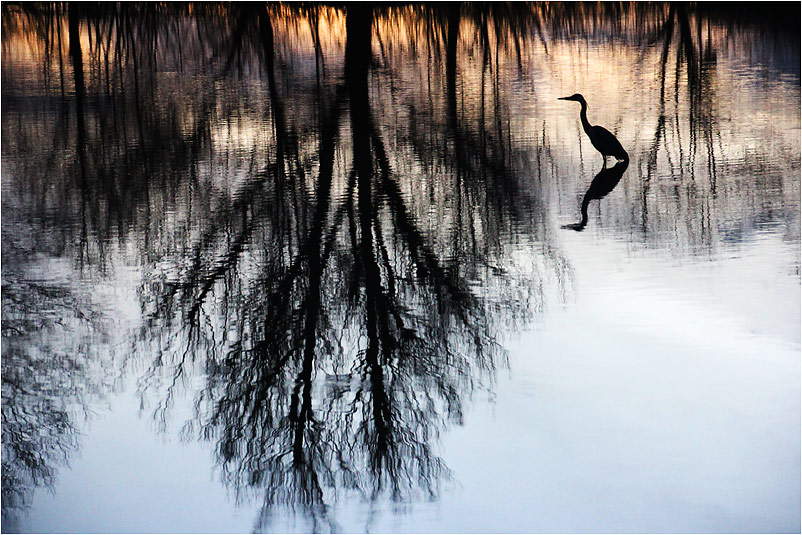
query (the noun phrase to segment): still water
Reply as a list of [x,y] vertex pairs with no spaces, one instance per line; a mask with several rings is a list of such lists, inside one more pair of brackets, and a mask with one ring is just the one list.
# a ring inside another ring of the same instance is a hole
[[[2,513],[5,532],[247,532],[251,531],[514,532],[798,532],[800,527],[800,6],[749,5],[575,4],[318,5],[308,4],[2,4]],[[611,130],[629,157],[604,161],[583,131],[579,103],[557,98],[583,93],[589,121]]]

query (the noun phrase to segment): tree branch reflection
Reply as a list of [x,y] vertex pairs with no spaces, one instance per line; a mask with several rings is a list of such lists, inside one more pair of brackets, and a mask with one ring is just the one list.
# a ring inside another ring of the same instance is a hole
[[[196,399],[197,415],[184,430],[214,441],[224,479],[241,494],[261,491],[263,504],[260,529],[285,507],[302,512],[315,529],[337,529],[331,509],[342,492],[355,493],[367,500],[437,499],[442,486],[450,481],[450,471],[435,451],[437,437],[449,424],[462,422],[465,405],[476,389],[491,386],[496,369],[506,363],[493,323],[505,320],[504,309],[491,308],[464,273],[477,272],[472,263],[494,261],[476,250],[470,256],[442,257],[422,227],[401,185],[410,179],[395,172],[382,132],[373,116],[374,95],[370,89],[374,8],[351,6],[346,10],[343,84],[322,92],[316,100],[319,134],[315,142],[315,176],[310,190],[304,175],[302,140],[290,133],[273,59],[272,32],[274,13],[259,12],[276,150],[229,206],[207,222],[201,235],[182,256],[182,265],[145,296],[145,303],[158,302],[142,338],[157,354],[142,386],[143,392],[166,388],[156,413],[164,422],[176,389],[197,365],[206,373],[206,384]],[[493,198],[488,208],[501,222],[526,196]],[[472,161],[463,177],[477,190],[480,171]],[[507,302],[511,316],[527,314],[528,301]],[[486,136],[481,149],[487,153],[496,149]],[[339,155],[350,151],[350,164]],[[348,127],[350,138],[340,135]]]

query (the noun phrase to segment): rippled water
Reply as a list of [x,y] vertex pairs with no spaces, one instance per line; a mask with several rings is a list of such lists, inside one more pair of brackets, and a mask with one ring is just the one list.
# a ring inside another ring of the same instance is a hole
[[[3,532],[241,532],[248,531],[511,532],[799,532],[800,516],[800,44],[798,3],[763,13],[758,3],[740,7],[648,4],[469,4],[329,7],[313,5],[4,4],[2,8],[2,500]],[[613,132],[629,154],[629,161],[603,160],[583,131],[579,103],[557,99],[579,92],[588,102],[587,118]]]

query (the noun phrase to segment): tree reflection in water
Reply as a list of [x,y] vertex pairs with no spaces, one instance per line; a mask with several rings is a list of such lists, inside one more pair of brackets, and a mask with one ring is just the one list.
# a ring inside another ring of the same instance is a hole
[[[492,388],[496,373],[507,365],[499,336],[525,326],[544,305],[543,288],[571,289],[570,267],[554,244],[548,221],[548,183],[558,183],[563,158],[552,153],[555,123],[536,107],[517,114],[514,107],[540,103],[524,82],[571,79],[576,67],[557,57],[576,42],[623,41],[622,51],[640,50],[645,81],[652,60],[660,105],[645,141],[634,143],[630,179],[621,182],[627,208],[616,215],[636,219],[645,244],[666,238],[690,249],[716,245],[714,230],[733,213],[753,213],[783,202],[782,187],[732,188],[728,201],[716,181],[724,154],[714,118],[716,47],[732,46],[740,33],[711,38],[706,10],[659,4],[473,4],[329,7],[305,4],[97,4],[3,4],[3,155],[3,214],[3,508],[53,477],[57,466],[76,449],[81,410],[113,365],[64,352],[53,310],[75,328],[67,347],[95,347],[112,323],[89,314],[91,290],[74,283],[40,285],[33,256],[67,260],[63,280],[112,278],[115,267],[133,265],[145,272],[138,294],[145,321],[116,360],[146,361],[138,387],[163,427],[179,397],[192,396],[196,411],[183,431],[213,443],[223,477],[242,498],[254,493],[264,500],[259,528],[288,508],[313,521],[315,530],[336,529],[333,507],[342,494],[353,493],[369,501],[435,499],[451,476],[437,449],[438,435],[460,422],[471,400]],[[648,191],[659,187],[659,169],[673,177],[695,171],[710,180],[709,193],[686,181],[688,203],[657,201]],[[18,246],[5,235],[29,232],[34,246]],[[28,428],[44,429],[40,443],[25,440]],[[608,173],[596,194],[619,183]],[[687,89],[689,111],[677,107]],[[687,121],[692,145],[680,136]],[[26,45],[39,62],[24,60]]]
[[[315,83],[317,129],[300,136],[286,112],[289,103],[280,88],[276,38],[277,12],[245,5],[231,36],[232,48],[220,65],[227,72],[247,41],[260,55],[267,82],[266,114],[275,140],[232,201],[195,229],[196,239],[156,275],[142,302],[146,308],[156,304],[141,340],[154,345],[158,355],[141,386],[146,396],[164,387],[156,413],[164,423],[177,389],[196,367],[205,372],[206,384],[196,396],[196,415],[184,431],[214,441],[224,479],[239,493],[263,493],[260,529],[287,506],[312,522],[314,530],[337,528],[330,509],[342,492],[354,493],[369,501],[436,499],[451,473],[435,451],[438,436],[449,424],[462,422],[465,405],[477,389],[491,387],[497,367],[507,365],[495,325],[523,319],[535,311],[534,292],[522,297],[514,275],[502,269],[502,226],[528,226],[532,236],[544,237],[544,228],[520,216],[532,213],[532,198],[518,192],[516,170],[507,164],[510,148],[486,134],[463,139],[454,109],[455,83],[446,84],[452,111],[442,135],[454,138],[458,165],[445,153],[427,150],[425,164],[439,167],[430,174],[401,173],[394,167],[406,148],[388,148],[382,127],[373,114],[376,98],[371,90],[375,14],[372,6],[347,8],[341,78]],[[454,224],[435,229],[437,240],[459,233],[461,246],[440,252],[418,214],[434,207],[425,199],[404,190],[424,185],[414,180],[455,180],[457,190],[434,202]],[[495,277],[506,288],[494,296],[476,286]],[[315,61],[331,69],[336,60],[317,53]],[[562,277],[563,264],[555,257],[549,264]],[[481,161],[472,161],[465,148],[480,152]],[[456,64],[451,62],[447,77],[453,81]],[[446,10],[449,25],[460,23]],[[498,248],[481,252],[483,242]],[[413,147],[420,132],[411,131]],[[500,187],[487,188],[488,177]],[[495,268],[495,276],[478,272]]]
[[[78,450],[82,424],[94,413],[93,407],[111,387],[118,374],[108,363],[109,343],[107,318],[101,307],[87,299],[85,290],[58,272],[58,263],[46,264],[34,253],[35,236],[27,240],[24,228],[4,225],[3,232],[2,334],[3,340],[2,373],[2,515],[5,529],[13,528],[21,512],[28,508],[35,487],[52,486],[60,469]],[[4,212],[14,211],[13,207],[5,205]],[[43,268],[50,271],[42,274]]]

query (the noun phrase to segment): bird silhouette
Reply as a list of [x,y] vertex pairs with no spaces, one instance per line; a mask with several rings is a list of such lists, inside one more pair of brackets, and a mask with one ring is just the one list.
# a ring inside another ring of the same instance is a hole
[[583,198],[581,208],[581,214],[582,218],[579,223],[565,225],[561,228],[571,229],[577,231],[582,231],[587,224],[588,218],[588,205],[591,200],[602,199],[616,187],[620,180],[629,163],[627,159],[620,161],[610,168],[603,167],[599,173],[595,176],[590,185]]
[[590,124],[587,118],[587,103],[582,95],[577,93],[568,97],[560,97],[559,100],[569,100],[579,102],[581,106],[580,116],[583,128],[594,148],[602,154],[604,161],[604,167],[606,167],[607,161],[607,156],[612,156],[619,160],[629,160],[628,154],[614,135],[602,126],[595,126]]

